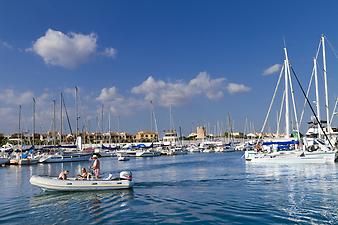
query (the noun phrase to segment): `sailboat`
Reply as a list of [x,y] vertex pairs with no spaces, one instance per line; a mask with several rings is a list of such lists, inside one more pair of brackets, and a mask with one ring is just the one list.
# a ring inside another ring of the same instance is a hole
[[[38,159],[35,155],[34,157],[35,143],[35,111],[36,101],[34,97],[33,100],[33,126],[32,141],[32,145],[29,149],[25,149],[25,151],[23,151],[23,149],[22,142],[19,147],[20,153],[18,151],[17,154],[16,153],[15,158],[10,159],[10,164],[19,165],[29,165],[36,164],[38,163]],[[19,107],[19,133],[21,137],[21,104]]]
[[79,120],[78,111],[78,90],[76,86],[75,88],[76,108],[76,137],[77,135],[76,142],[76,147],[77,151],[66,151],[62,147],[62,139],[63,117],[63,105],[66,113],[69,128],[72,134],[71,124],[70,126],[68,114],[65,102],[62,93],[61,94],[60,106],[61,108],[60,112],[61,118],[60,142],[60,146],[55,146],[55,132],[56,134],[55,121],[56,118],[55,113],[55,101],[53,101],[54,108],[53,119],[54,141],[53,139],[54,144],[53,149],[58,150],[58,152],[53,154],[46,154],[41,156],[39,160],[40,163],[54,163],[71,162],[88,161],[91,157],[92,153],[88,153],[82,152],[82,137],[78,135],[78,118]]
[[[317,151],[310,151],[310,147],[309,143],[305,138],[302,143],[299,131],[299,127],[294,96],[294,92],[292,84],[289,60],[286,47],[284,49],[285,59],[284,64],[281,70],[274,94],[267,113],[261,132],[261,135],[264,130],[276,93],[284,71],[284,89],[281,110],[283,107],[283,103],[285,103],[285,136],[282,138],[275,138],[271,140],[262,140],[262,137],[258,140],[254,150],[245,151],[245,160],[249,162],[276,163],[283,163],[287,164],[292,163],[333,163],[337,157],[336,152],[333,146],[329,146],[325,143],[317,139],[312,142],[318,144],[319,148]],[[289,97],[290,92],[291,92],[293,111],[297,128],[292,137],[290,134],[290,120]],[[308,102],[307,96],[305,97]],[[314,113],[317,119],[318,119],[315,113]]]

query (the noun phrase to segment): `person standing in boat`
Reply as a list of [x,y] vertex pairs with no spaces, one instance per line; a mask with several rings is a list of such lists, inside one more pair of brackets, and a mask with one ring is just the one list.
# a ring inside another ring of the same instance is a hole
[[94,175],[96,179],[99,179],[100,175],[100,162],[97,156],[98,155],[93,155],[93,157],[92,157],[94,161],[93,160],[92,168],[94,171]]

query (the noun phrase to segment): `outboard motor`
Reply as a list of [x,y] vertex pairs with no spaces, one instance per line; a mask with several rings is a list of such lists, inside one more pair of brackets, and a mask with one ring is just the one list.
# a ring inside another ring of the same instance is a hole
[[132,179],[132,172],[130,171],[121,171],[120,174],[120,179],[129,180],[131,181]]

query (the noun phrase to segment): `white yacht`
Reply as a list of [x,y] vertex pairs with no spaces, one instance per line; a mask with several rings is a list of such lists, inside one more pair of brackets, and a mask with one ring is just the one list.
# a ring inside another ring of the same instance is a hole
[[136,153],[136,157],[151,157],[160,156],[160,152],[148,150],[137,150]]
[[60,153],[43,155],[39,160],[40,163],[52,163],[69,162],[88,161],[90,158],[92,154],[88,153],[70,153],[64,152],[66,153]]
[[262,147],[258,147],[259,149],[257,152],[257,148],[254,150],[245,151],[245,157],[246,161],[251,162],[276,163],[281,163],[285,164],[294,163],[334,163],[337,156],[337,152],[333,150],[323,143],[320,143],[319,149],[315,151],[309,151],[309,147],[304,145],[302,148],[297,147],[299,144],[299,142],[291,139],[289,140],[275,140],[271,142],[263,142]]
[[[298,84],[300,85],[298,78],[294,71],[290,66],[286,48],[284,48],[285,58],[273,96],[266,116],[262,128],[261,133],[263,133],[270,112],[284,71],[284,89],[280,111],[281,112],[285,106],[285,138],[281,140],[275,139],[268,141],[259,139],[254,150],[247,150],[244,155],[247,162],[279,163],[283,163],[287,164],[292,163],[334,163],[337,157],[337,153],[335,148],[330,141],[320,121],[320,111],[318,89],[318,81],[316,57],[314,61],[313,75],[315,76],[316,88],[316,101],[317,113],[315,113],[308,99],[308,98],[301,86],[305,99],[305,103],[307,102],[311,109],[317,122],[318,131],[321,130],[327,141],[321,141],[320,138],[315,138],[311,139],[307,138],[303,138],[303,145],[301,142],[301,137],[299,131],[299,126],[291,77],[291,68],[293,73],[293,74],[297,79]],[[297,127],[296,134],[292,135],[294,138],[290,137],[290,115],[293,115]],[[323,50],[324,79],[326,82],[326,73],[325,50],[324,37],[321,38],[321,43]],[[293,113],[291,114],[289,110],[289,94],[291,94],[292,99]],[[328,102],[327,83],[325,86],[325,93],[326,103]],[[326,107],[327,117],[329,121],[329,114],[328,107]],[[327,125],[327,131],[330,131],[330,122]],[[277,122],[277,133],[279,132],[278,127],[280,126]],[[280,121],[281,114],[278,117],[278,121]]]

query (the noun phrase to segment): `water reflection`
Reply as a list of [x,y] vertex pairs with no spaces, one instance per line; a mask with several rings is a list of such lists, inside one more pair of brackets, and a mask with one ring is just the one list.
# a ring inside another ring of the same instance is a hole
[[[70,219],[89,223],[95,221],[97,222],[117,215],[121,213],[129,208],[129,202],[134,199],[134,194],[133,190],[115,190],[111,191],[81,192],[44,192],[31,196],[29,203],[30,208],[34,211],[34,214],[46,215],[47,220],[55,221],[55,215],[63,215],[58,220],[63,223]],[[78,216],[81,218],[76,218]]]
[[245,167],[248,188],[252,194],[259,196],[259,198],[264,199],[264,204],[261,200],[259,205],[269,205],[269,207],[275,209],[274,216],[278,218],[283,218],[296,223],[322,223],[323,221],[332,222],[337,222],[335,213],[329,210],[335,207],[337,198],[338,191],[335,187],[338,185],[337,178],[337,164],[316,165],[312,164],[278,165],[255,164],[247,163]]

